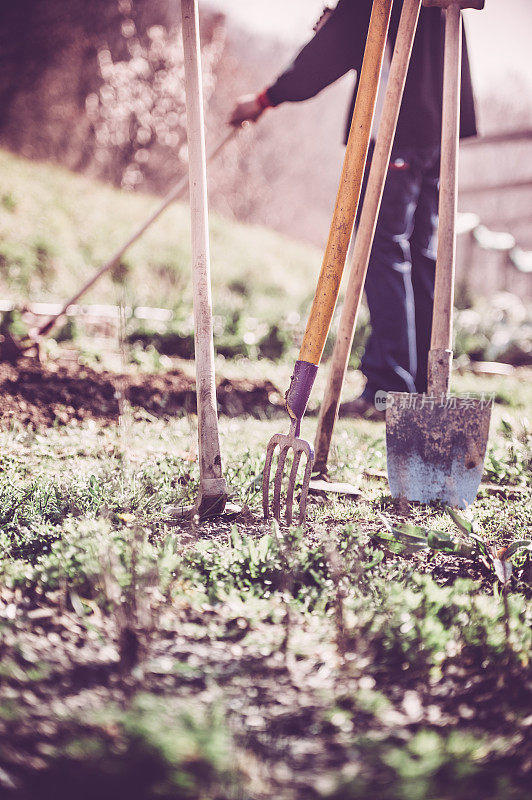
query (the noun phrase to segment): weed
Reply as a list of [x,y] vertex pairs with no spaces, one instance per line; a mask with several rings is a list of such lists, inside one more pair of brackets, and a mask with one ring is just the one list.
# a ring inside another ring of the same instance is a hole
[[330,800],[365,800],[369,797],[377,797],[381,800],[425,800],[436,797],[442,800],[468,800],[473,797],[482,797],[486,800],[526,800],[528,790],[524,776],[514,776],[515,743],[510,739],[502,737],[480,737],[472,733],[468,734],[454,732],[446,735],[430,729],[422,729],[412,735],[391,737],[385,740],[378,737],[359,737],[354,743],[359,773],[325,796]]
[[139,581],[153,583],[152,576],[156,573],[160,581],[160,589],[166,593],[179,562],[174,546],[174,540],[170,537],[161,548],[150,544],[144,534],[135,536],[129,528],[113,530],[107,520],[71,521],[64,522],[61,538],[51,542],[47,552],[40,553],[32,565],[20,558],[0,561],[0,574],[4,583],[12,588],[20,587],[27,591],[38,588],[43,591],[53,591],[65,586],[83,597],[99,599],[102,604],[123,603],[122,593],[134,588]]
[[489,449],[486,461],[485,472],[489,479],[497,484],[528,486],[532,472],[532,432],[525,421],[518,427],[506,419],[502,419],[500,427],[502,437]]
[[[248,535],[239,533],[238,528],[234,525],[227,545],[214,548],[207,542],[202,542],[185,554],[185,564],[194,583],[205,587],[214,600],[220,591],[237,590],[243,597],[248,594],[268,598],[272,593],[288,591],[304,607],[313,608],[318,604],[322,607],[331,602],[336,595],[336,586],[349,572],[351,581],[357,584],[357,573],[374,568],[380,561],[380,557],[365,551],[347,556],[354,535],[351,526],[341,537],[338,551],[332,558],[330,544],[320,542],[314,545],[308,544],[301,529],[292,529],[283,533],[265,534],[256,539]],[[370,560],[359,563],[355,573],[353,569],[354,561],[366,557]]]
[[520,596],[508,598],[512,641],[506,637],[505,610],[496,597],[483,596],[473,593],[474,583],[463,579],[459,580],[451,587],[439,587],[429,576],[413,576],[408,585],[381,582],[376,596],[370,604],[367,598],[353,598],[346,602],[348,624],[359,645],[362,640],[370,654],[371,670],[375,675],[385,672],[394,676],[395,681],[416,679],[445,671],[467,653],[467,659],[479,667],[498,669],[510,662],[517,667],[525,667],[528,661],[532,639],[530,628],[530,610]]
[[103,488],[99,479],[93,474],[84,479],[74,481],[67,487],[53,480],[34,480],[28,485],[20,484],[16,485],[9,480],[0,480],[0,521],[4,534],[9,536],[9,551],[13,556],[20,555],[30,558],[48,548],[57,535],[53,528],[67,516],[95,516],[102,506]]
[[203,706],[168,701],[149,694],[138,694],[126,711],[112,705],[98,714],[92,714],[93,723],[72,720],[74,731],[62,746],[53,748],[36,777],[33,772],[26,773],[22,764],[14,778],[23,784],[27,794],[22,794],[22,798],[38,796],[43,799],[76,797],[86,800],[97,796],[102,798],[125,797],[135,800],[196,800],[199,796],[204,800],[227,797],[238,778],[232,759],[231,742],[222,712],[214,704],[207,712]]

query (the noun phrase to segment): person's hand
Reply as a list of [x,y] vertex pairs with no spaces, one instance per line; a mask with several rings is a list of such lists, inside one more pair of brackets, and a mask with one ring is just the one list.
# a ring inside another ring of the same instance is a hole
[[229,120],[230,124],[236,126],[242,125],[246,121],[254,122],[257,121],[264,111],[264,107],[255,95],[245,95],[239,98],[233,110]]

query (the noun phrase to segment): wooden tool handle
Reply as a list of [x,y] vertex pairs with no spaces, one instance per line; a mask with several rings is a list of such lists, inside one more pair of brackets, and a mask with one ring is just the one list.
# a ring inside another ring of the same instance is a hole
[[458,155],[461,63],[461,12],[458,4],[448,6],[446,12],[441,152],[438,240],[432,332],[428,368],[428,389],[431,394],[447,393],[449,386],[452,352],[452,322],[456,241],[455,223],[457,207]]
[[198,15],[196,0],[181,0],[182,15],[189,163],[190,204],[192,229],[192,263],[195,342],[195,355],[199,445],[200,487],[200,506],[204,497],[228,496],[222,474],[216,402],[210,269],[205,142]]
[[354,112],[343,165],[341,177],[327,244],[315,295],[298,360],[316,365],[320,362],[337,298],[358,203],[370,137],[391,11],[392,0],[374,0]]
[[327,386],[321,407],[315,443],[316,456],[315,469],[325,472],[333,429],[336,419],[340,395],[351,348],[358,311],[362,295],[394,138],[422,0],[405,0],[402,10],[388,80],[382,113],[363,206],[354,244],[350,272],[335,345],[330,365]]
[[466,9],[470,8],[480,10],[484,9],[485,0],[423,0],[423,7],[433,7],[448,8],[452,5],[456,5],[461,9]]

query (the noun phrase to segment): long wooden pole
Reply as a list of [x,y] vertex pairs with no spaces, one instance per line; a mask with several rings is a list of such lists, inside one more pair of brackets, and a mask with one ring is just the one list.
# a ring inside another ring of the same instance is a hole
[[200,518],[218,515],[223,511],[227,498],[227,487],[222,471],[216,401],[210,268],[205,142],[198,13],[197,0],[181,0],[184,57],[189,159],[191,224],[192,232],[192,263],[195,345],[196,383],[198,418],[200,489],[195,506]]
[[321,358],[337,299],[358,204],[367,155],[391,12],[392,0],[373,0],[367,38],[356,101],[352,120],[328,239],[315,294],[298,358],[295,364],[290,386],[286,396],[286,408],[291,418],[296,421],[295,435],[299,437],[299,427],[306,408]]
[[313,471],[325,474],[332,435],[337,416],[340,396],[353,339],[354,331],[372,246],[405,84],[411,52],[422,0],[404,0],[388,80],[383,108],[363,206],[354,244],[351,267],[335,345],[330,365],[327,384],[319,415],[315,444],[316,457]]
[[442,125],[438,239],[431,346],[428,358],[428,390],[430,394],[448,393],[452,361],[452,323],[454,288],[456,241],[456,222],[458,183],[458,156],[462,30],[461,9],[456,2],[446,8]]
[[392,5],[392,0],[374,0],[352,123],[347,146],[327,244],[315,294],[298,360],[319,365],[337,298],[358,204],[366,160],[380,78]]

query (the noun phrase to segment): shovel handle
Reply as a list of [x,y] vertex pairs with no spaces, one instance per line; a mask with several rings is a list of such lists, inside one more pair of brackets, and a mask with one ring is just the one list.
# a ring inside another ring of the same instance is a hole
[[365,195],[351,258],[351,266],[335,344],[328,373],[328,380],[320,412],[315,442],[316,456],[314,470],[325,473],[333,430],[336,420],[340,396],[351,348],[358,311],[362,295],[393,144],[414,39],[422,0],[405,0],[401,13],[378,132]]
[[461,32],[462,21],[459,4],[453,3],[446,8],[441,151],[438,239],[431,346],[428,362],[428,389],[430,394],[448,393],[452,358],[452,327],[456,242],[456,221],[458,182],[458,160],[461,54],[462,39]]

